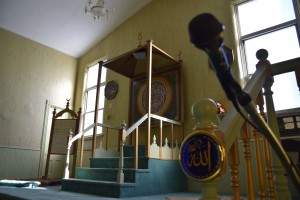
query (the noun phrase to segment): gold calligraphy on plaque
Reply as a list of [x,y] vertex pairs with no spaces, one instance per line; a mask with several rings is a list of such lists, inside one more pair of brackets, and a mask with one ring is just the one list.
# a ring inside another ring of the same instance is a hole
[[201,141],[199,142],[200,141],[192,143],[190,143],[188,148],[189,150],[189,157],[188,166],[191,167],[199,167],[197,166],[207,167],[209,172],[211,169],[211,144],[209,141],[205,143]]

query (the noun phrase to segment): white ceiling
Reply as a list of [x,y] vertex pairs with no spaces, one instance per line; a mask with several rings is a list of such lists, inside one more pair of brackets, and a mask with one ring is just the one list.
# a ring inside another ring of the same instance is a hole
[[84,10],[87,0],[0,0],[0,27],[7,30],[47,46],[77,58],[81,56],[118,26],[151,1],[152,0],[106,0],[105,4],[108,9],[114,8],[114,12],[109,13],[109,19],[104,18],[99,20],[94,21],[91,13],[85,14]]

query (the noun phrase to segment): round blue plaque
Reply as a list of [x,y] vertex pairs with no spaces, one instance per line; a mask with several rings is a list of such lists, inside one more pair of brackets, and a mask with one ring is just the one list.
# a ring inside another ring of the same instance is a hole
[[220,173],[223,166],[225,154],[224,148],[219,140],[216,136],[209,132],[198,130],[189,135],[183,142],[181,146],[180,153],[179,157],[181,166],[185,174],[196,181],[200,181],[204,182],[212,179]]

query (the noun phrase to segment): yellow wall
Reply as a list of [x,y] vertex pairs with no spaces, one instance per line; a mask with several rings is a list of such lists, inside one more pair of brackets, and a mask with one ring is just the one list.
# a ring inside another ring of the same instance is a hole
[[[189,42],[188,25],[191,19],[195,16],[201,13],[208,12],[214,15],[226,26],[225,37],[225,44],[231,48],[235,48],[232,15],[229,1],[211,0],[153,0],[143,9],[116,29],[100,42],[93,47],[89,52],[79,59],[76,93],[76,106],[81,105],[84,74],[85,68],[92,63],[102,58],[111,59],[135,48],[139,45],[138,36],[140,31],[142,34],[142,45],[148,40],[153,40],[154,44],[177,59],[180,50],[183,63],[184,99],[185,135],[190,133],[195,124],[190,112],[193,102],[200,98],[209,97],[223,104],[228,110],[231,105],[226,98],[224,93],[213,71],[208,68],[208,57],[204,52],[197,49]],[[123,119],[128,120],[127,111],[129,106],[128,87],[128,81],[124,81],[121,77],[114,74],[108,73],[108,80],[116,80],[119,84],[119,92],[115,99],[106,102],[106,104],[112,104],[111,108],[106,108],[104,119],[106,123],[118,126]],[[189,188],[192,190],[199,190],[199,185],[189,181]],[[238,74],[236,61],[233,66],[233,70]],[[111,120],[106,120],[108,115]],[[110,135],[110,141],[114,140]]]
[[[204,52],[197,49],[189,42],[188,24],[193,17],[204,12],[208,12],[213,14],[226,26],[225,43],[229,47],[234,48],[233,26],[230,5],[227,1],[213,0],[190,0],[186,1],[178,0],[154,0],[135,15],[116,29],[100,42],[86,54],[80,58],[79,63],[76,92],[76,106],[81,105],[83,83],[84,71],[86,67],[95,61],[104,58],[110,59],[139,46],[138,33],[141,32],[143,36],[142,41],[143,44],[150,39],[154,40],[154,44],[164,50],[175,58],[177,58],[180,50],[183,62],[185,125],[185,134],[189,133],[194,125],[194,122],[190,113],[190,109],[194,101],[203,97],[209,97],[223,104],[227,108],[230,106],[214,74],[208,67],[208,57]],[[106,110],[104,118],[105,120],[108,114],[111,120],[108,122],[118,126],[123,119],[127,120],[127,110],[129,105],[128,90],[128,84],[126,81],[122,82],[122,77],[114,75],[108,75],[108,80],[113,79],[119,81],[119,92],[115,99],[110,101],[105,105],[112,104],[111,110]],[[235,64],[232,68],[237,68]]]
[[0,102],[1,106],[0,113],[0,155],[1,165],[0,178],[28,178],[37,177],[41,148],[45,110],[47,101],[54,105],[65,107],[67,97],[73,100],[75,83],[77,68],[77,60],[74,58],[37,43],[0,28]]

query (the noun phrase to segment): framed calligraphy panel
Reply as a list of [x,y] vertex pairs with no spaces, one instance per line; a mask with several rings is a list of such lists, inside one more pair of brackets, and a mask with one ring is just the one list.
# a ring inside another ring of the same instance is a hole
[[204,182],[212,179],[216,177],[222,170],[224,162],[225,156],[225,152],[224,148],[218,138],[213,134],[209,132],[197,130],[184,139],[180,152],[180,163],[183,170],[186,175],[191,178],[195,180]]

